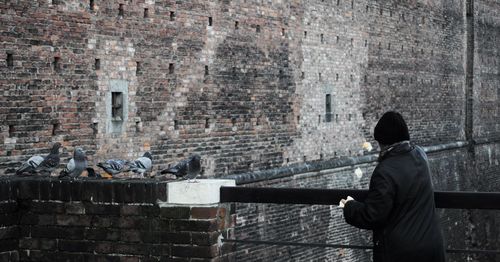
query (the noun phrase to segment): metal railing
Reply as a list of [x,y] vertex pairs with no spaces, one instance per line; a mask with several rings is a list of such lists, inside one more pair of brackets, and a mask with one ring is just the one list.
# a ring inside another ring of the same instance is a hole
[[[234,187],[221,187],[220,192],[220,202],[247,203],[286,204],[323,205],[338,205],[339,201],[349,195],[353,197],[357,200],[364,201],[369,190],[336,189],[317,189],[295,188],[276,188]],[[435,191],[434,195],[436,208],[455,209],[475,209],[500,210],[500,192],[474,192],[452,191]],[[248,240],[230,239],[224,239],[223,242],[234,243],[239,243],[260,245],[296,246],[309,247],[337,248],[360,249],[368,250],[373,248],[372,246],[313,243],[278,241]],[[464,249],[447,249],[446,253],[472,253],[500,255],[500,250]]]

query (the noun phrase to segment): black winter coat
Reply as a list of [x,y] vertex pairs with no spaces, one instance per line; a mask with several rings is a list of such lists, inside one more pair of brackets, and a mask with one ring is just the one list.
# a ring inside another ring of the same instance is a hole
[[408,143],[404,143],[396,146],[381,158],[371,177],[367,198],[363,202],[355,201],[348,201],[344,208],[344,216],[347,223],[359,228],[373,230],[374,251],[373,256],[375,262],[445,262],[445,254],[444,243],[439,222],[436,215],[434,197],[426,153],[419,147],[413,146]]

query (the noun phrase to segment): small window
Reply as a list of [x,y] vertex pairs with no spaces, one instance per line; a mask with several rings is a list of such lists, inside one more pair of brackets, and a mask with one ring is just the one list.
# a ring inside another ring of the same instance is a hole
[[331,94],[326,94],[325,101],[325,122],[331,122],[332,111],[331,98]]
[[170,17],[169,15],[170,18],[170,21],[175,21],[175,12],[171,11],[170,13]]
[[213,26],[213,18],[212,17],[208,17],[208,26]]
[[323,43],[324,43],[324,35],[322,34],[320,34],[320,42]]
[[149,16],[149,9],[147,8],[144,9],[144,15],[143,13],[144,17],[144,18],[148,18]]
[[282,28],[281,31],[281,36],[283,36],[284,37],[286,33],[285,30],[285,28]]
[[173,63],[170,63],[169,66],[169,74],[174,74],[175,68]]
[[304,38],[307,38],[307,31],[304,31]]
[[122,121],[123,119],[123,93],[121,92],[112,92],[112,102],[111,100],[112,106],[112,120],[115,121]]
[[237,21],[236,20],[234,26],[236,31],[237,30],[239,29],[239,22]]
[[208,76],[209,74],[209,69],[208,65],[205,65],[205,76]]
[[94,0],[90,0],[89,3],[89,9],[92,11],[94,11],[95,7],[95,3]]
[[261,29],[260,25],[257,25],[256,28],[256,32],[259,33],[261,32]]

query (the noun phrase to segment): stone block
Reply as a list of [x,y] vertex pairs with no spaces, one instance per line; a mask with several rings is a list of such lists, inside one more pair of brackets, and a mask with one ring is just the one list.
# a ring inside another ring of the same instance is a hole
[[167,203],[172,204],[210,204],[219,203],[220,199],[220,186],[235,186],[235,180],[211,179],[200,179],[195,182],[183,181],[167,183]]

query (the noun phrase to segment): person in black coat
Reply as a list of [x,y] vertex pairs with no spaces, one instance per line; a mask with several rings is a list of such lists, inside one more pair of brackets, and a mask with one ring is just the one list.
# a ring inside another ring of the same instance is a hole
[[374,245],[373,262],[445,262],[445,254],[444,243],[440,225],[435,210],[434,194],[431,181],[427,157],[422,148],[410,145],[408,128],[402,116],[396,112],[387,112],[381,117],[374,130],[374,138],[380,144],[381,150],[379,161],[371,177],[368,195],[362,203],[349,197],[348,200],[341,199],[341,206],[344,205],[343,211],[346,222],[358,228],[373,230],[373,239]]

